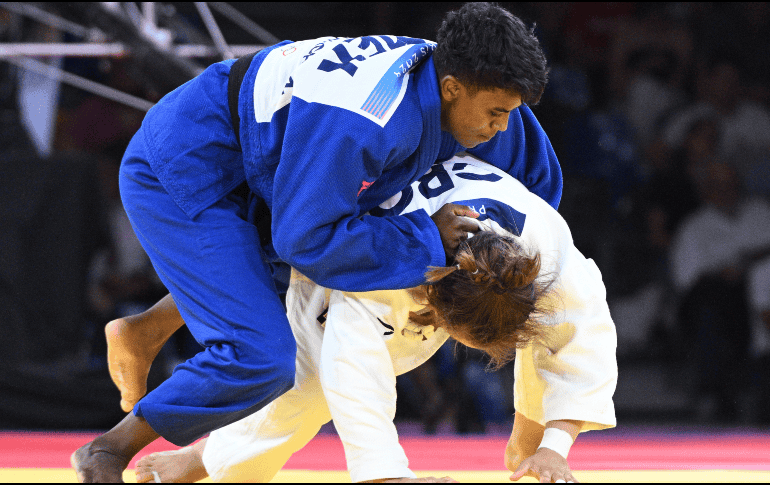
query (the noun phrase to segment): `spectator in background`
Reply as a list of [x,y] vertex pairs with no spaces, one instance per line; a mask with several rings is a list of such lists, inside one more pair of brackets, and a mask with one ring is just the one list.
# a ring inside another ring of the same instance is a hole
[[696,75],[696,100],[672,115],[666,127],[665,140],[670,147],[676,149],[681,147],[688,132],[696,121],[706,118],[716,119],[719,125],[720,135],[718,153],[723,158],[733,158],[747,155],[753,157],[755,153],[766,153],[770,148],[770,112],[762,105],[746,98],[742,97],[742,74],[733,60],[721,59],[700,67]]
[[690,31],[672,19],[665,6],[647,4],[634,18],[617,22],[609,49],[609,60],[608,67],[611,90],[622,103],[622,108],[636,135],[637,142],[642,148],[652,142],[661,119],[671,110],[687,101],[685,86],[689,69],[692,63],[693,42]]
[[[655,117],[681,101],[678,86],[682,83],[691,48],[687,31],[669,26],[659,6],[649,7],[638,4],[574,4],[562,25],[562,55],[557,57],[567,69],[553,68],[549,95],[560,105],[571,106],[573,113],[563,113],[564,143],[560,154],[565,174],[602,182],[608,189],[612,210],[621,213],[628,210],[626,197],[631,189],[643,179],[640,162],[640,129],[653,123],[648,118]],[[629,96],[629,84],[641,75],[654,78],[658,89],[653,93],[633,94],[647,98],[644,103],[636,103],[637,99]]]
[[641,180],[639,153],[633,130],[623,112],[605,102],[598,103],[568,120],[565,126],[565,142],[562,165],[565,175],[585,177],[605,184],[610,194],[610,204],[614,210],[623,210],[619,205],[634,185],[638,184]]
[[695,123],[707,118],[715,120],[720,133],[717,151],[720,158],[730,161],[737,170],[745,189],[749,194],[770,197],[770,110],[759,102],[744,95],[749,89],[752,81],[744,82],[751,77],[746,76],[747,70],[741,71],[739,67],[740,56],[735,55],[737,60],[724,58],[700,65],[696,78],[696,88],[697,98],[693,103],[671,114],[665,126],[664,141],[675,150],[681,148],[688,133]]
[[628,272],[615,267],[618,246],[626,237],[627,228],[620,223],[627,217],[632,188],[642,180],[639,159],[639,153],[633,130],[618,104],[603,87],[593,84],[592,97],[596,102],[562,122],[564,143],[560,158],[565,180],[563,201],[560,211],[571,227],[576,245],[597,261],[602,270],[611,298],[621,291]]
[[680,316],[684,338],[683,347],[696,367],[700,417],[733,421],[738,418],[737,397],[747,383],[749,339],[749,312],[746,289],[746,273],[753,263],[770,249],[770,205],[762,199],[743,197],[735,168],[725,163],[714,162],[707,165],[701,208],[684,220],[674,239],[671,255],[673,284],[681,298]]
[[698,51],[709,57],[731,59],[745,75],[744,84],[745,95],[756,102],[770,107],[770,58],[767,54],[767,40],[770,36],[770,4],[766,2],[696,2],[687,4],[692,12],[692,28]]
[[543,43],[550,62],[549,82],[544,92],[541,105],[547,107],[537,112],[541,123],[548,132],[555,151],[560,154],[564,152],[563,121],[586,109],[591,103],[591,86],[588,69],[590,54],[580,40],[580,36],[563,36],[562,29],[565,19],[572,9],[568,4],[549,4],[536,2],[531,5],[537,9],[537,15],[540,19],[536,32]]
[[610,2],[574,2],[569,5],[569,9],[561,26],[561,32],[565,43],[572,43],[575,47],[574,51],[580,53],[581,61],[592,73],[592,77],[605,75],[606,68],[606,54],[614,36],[619,22],[632,18],[640,4],[636,3]]
[[631,212],[626,219],[627,231],[619,238],[617,256],[613,262],[623,278],[617,286],[625,292],[611,302],[611,309],[618,323],[619,355],[661,358],[668,361],[679,360],[682,356],[670,351],[678,346],[678,324],[675,310],[677,303],[670,277],[670,250],[675,233],[682,220],[698,208],[705,164],[714,157],[718,138],[716,123],[707,119],[696,124],[690,131],[683,147],[675,152],[663,142],[659,132],[645,148],[645,161],[651,172],[648,179],[634,190]]
[[700,195],[704,190],[704,168],[715,158],[719,134],[717,123],[710,119],[702,119],[694,124],[689,131],[681,148],[673,153],[659,137],[649,144],[646,151],[646,158],[652,170],[650,178],[639,190],[637,204],[642,212],[641,217],[644,224],[644,233],[649,250],[655,254],[655,259],[666,258],[675,232],[684,218],[699,206]]
[[766,425],[770,424],[770,259],[766,258],[752,269],[749,276],[749,297],[752,315],[751,338],[751,355],[753,359],[753,365],[755,382],[752,388],[756,412],[755,421],[759,424]]

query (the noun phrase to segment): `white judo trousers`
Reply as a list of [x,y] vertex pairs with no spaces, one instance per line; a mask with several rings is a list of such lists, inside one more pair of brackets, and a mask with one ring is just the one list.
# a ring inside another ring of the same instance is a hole
[[[322,288],[294,271],[287,299],[288,316],[297,344],[296,378],[294,388],[256,413],[211,433],[204,450],[203,463],[214,481],[270,481],[292,455],[311,440],[323,425],[332,419],[344,446],[352,482],[393,477],[414,477],[393,424],[396,406],[396,377],[424,363],[449,337],[444,330],[418,326],[408,319],[409,312],[423,310],[405,290],[347,293]],[[550,420],[566,419],[586,421],[583,431],[613,427],[616,423],[612,398],[617,381],[616,332],[606,302],[606,292],[597,266],[574,247],[569,229],[559,214],[540,198],[530,193],[521,183],[492,166],[465,154],[438,165],[422,178],[380,207],[405,213],[420,209],[432,214],[448,201],[471,205],[482,214],[482,226],[501,232],[501,225],[517,235],[523,248],[541,253],[543,274],[556,276],[550,301],[555,311],[548,324],[546,339],[518,351],[515,364],[514,404],[517,412],[543,425]]]

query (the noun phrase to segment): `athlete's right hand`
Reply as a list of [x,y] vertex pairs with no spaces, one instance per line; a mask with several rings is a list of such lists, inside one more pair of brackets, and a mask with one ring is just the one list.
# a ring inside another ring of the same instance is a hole
[[468,217],[477,219],[480,215],[468,206],[448,203],[431,216],[439,231],[446,256],[448,265],[454,260],[455,254],[461,242],[468,238],[468,233],[475,233],[480,230],[478,225],[466,219]]

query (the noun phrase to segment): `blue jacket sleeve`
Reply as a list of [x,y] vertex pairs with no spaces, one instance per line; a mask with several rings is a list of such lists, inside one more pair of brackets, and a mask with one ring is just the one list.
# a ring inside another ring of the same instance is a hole
[[[404,187],[380,188],[376,183],[384,168],[408,157],[409,146],[418,144],[421,130],[413,127],[398,128],[390,123],[384,129],[367,120],[339,108],[304,102],[296,98],[292,103],[273,189],[272,226],[273,243],[277,253],[283,260],[320,285],[346,291],[366,291],[412,287],[423,283],[427,265],[441,266],[445,264],[445,255],[437,228],[425,212],[382,218],[362,215],[357,201],[364,182],[373,184],[368,190],[383,190],[383,194],[391,195]],[[312,120],[309,125],[301,120]]]
[[549,139],[529,107],[523,105],[510,114],[508,127],[505,132],[499,132],[492,140],[467,151],[505,171],[520,181],[531,191],[550,204],[554,209],[558,209],[562,193],[562,175],[560,166]]

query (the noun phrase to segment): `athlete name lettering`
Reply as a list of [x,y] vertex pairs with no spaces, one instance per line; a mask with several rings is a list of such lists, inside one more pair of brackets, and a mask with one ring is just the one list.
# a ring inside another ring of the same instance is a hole
[[486,210],[485,205],[482,204],[480,208],[480,209],[477,210],[474,205],[469,206],[472,210],[482,215],[484,215],[486,214]]
[[[338,57],[339,63],[326,59],[322,60],[318,67],[320,71],[331,72],[341,69],[353,77],[358,68],[352,61],[360,61],[406,45],[419,44],[425,43],[426,41],[409,37],[398,36],[394,40],[388,36],[365,36],[360,38],[357,47],[362,53],[354,56],[348,50],[343,44],[338,44],[332,49]],[[432,51],[435,46],[430,45],[420,49],[420,55],[415,53],[403,63],[395,73],[397,78],[409,71],[428,51],[426,47]],[[304,59],[317,52],[316,45]],[[346,39],[344,43],[350,45],[356,39]],[[375,52],[367,52],[373,47]]]
[[418,59],[424,57],[429,51],[433,51],[435,48],[434,44],[421,48],[419,54],[419,58],[417,51],[408,59],[398,67],[399,71],[393,71],[397,78],[407,73],[416,62],[418,62]]

